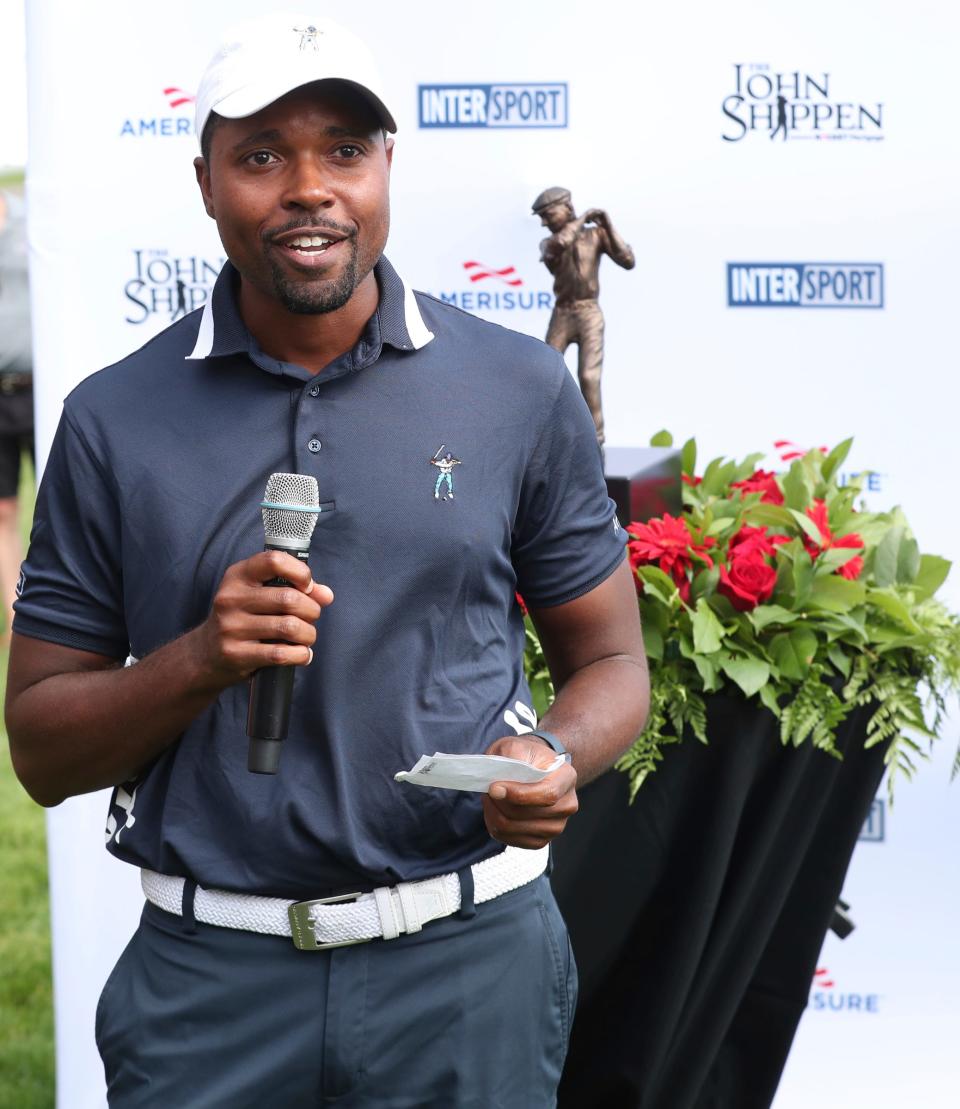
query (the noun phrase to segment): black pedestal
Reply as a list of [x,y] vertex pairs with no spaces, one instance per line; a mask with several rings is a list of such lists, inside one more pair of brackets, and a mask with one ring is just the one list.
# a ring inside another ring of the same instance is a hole
[[679,449],[659,447],[606,447],[605,452],[605,471],[608,493],[617,505],[617,516],[623,526],[635,521],[643,521],[667,512],[677,516],[681,506],[681,461]]
[[629,806],[626,776],[612,770],[580,792],[581,810],[554,844],[553,887],[568,925],[580,973],[580,996],[558,1102],[561,1109],[766,1109],[771,1104],[798,1022],[805,1007],[818,956],[857,838],[884,770],[882,747],[863,750],[864,728],[872,707],[855,710],[841,728],[837,744],[846,757],[840,762],[811,747],[782,748],[773,716],[736,698],[715,695],[708,705],[708,747],[691,738],[665,751],[665,759]]

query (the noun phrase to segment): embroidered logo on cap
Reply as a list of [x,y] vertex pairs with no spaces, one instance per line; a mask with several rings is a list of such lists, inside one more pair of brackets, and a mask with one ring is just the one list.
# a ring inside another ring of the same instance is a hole
[[317,41],[317,36],[321,33],[314,25],[309,25],[304,28],[294,28],[291,30],[301,35],[299,46],[301,52],[311,48],[314,52],[319,52],[319,45]]
[[[450,500],[454,499],[452,471],[454,467],[462,464],[460,460],[456,458],[448,451],[443,455],[447,444],[442,444],[428,462],[439,469],[434,489],[434,500]],[[445,487],[445,493],[441,497],[441,487]]]

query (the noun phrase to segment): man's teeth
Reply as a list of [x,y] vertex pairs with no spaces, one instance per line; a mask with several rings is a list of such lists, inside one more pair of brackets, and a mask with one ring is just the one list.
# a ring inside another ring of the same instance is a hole
[[304,235],[291,240],[288,245],[293,248],[300,250],[310,250],[318,248],[323,249],[330,245],[332,241],[316,235]]

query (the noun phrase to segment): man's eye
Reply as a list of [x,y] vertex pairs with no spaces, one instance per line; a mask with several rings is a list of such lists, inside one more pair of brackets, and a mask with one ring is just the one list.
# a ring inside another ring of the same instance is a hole
[[247,156],[246,160],[252,164],[259,166],[264,166],[269,164],[275,158],[269,151],[261,150],[253,152]]
[[354,144],[345,144],[338,148],[338,152],[343,158],[352,159],[360,156],[363,152],[361,148]]

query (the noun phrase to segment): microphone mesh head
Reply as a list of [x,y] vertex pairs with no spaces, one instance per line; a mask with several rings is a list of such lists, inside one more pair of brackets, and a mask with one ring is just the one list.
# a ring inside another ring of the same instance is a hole
[[273,473],[268,480],[261,509],[266,543],[296,549],[307,549],[320,512],[317,480],[309,475],[285,473]]

